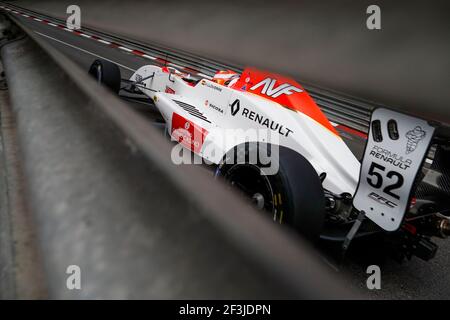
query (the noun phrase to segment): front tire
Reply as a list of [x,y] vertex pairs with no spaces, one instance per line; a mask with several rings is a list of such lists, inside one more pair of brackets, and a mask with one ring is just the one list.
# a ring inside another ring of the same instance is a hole
[[115,93],[119,94],[121,83],[121,75],[120,68],[115,64],[109,61],[101,59],[96,59],[92,64],[89,70],[89,74],[95,78],[97,82],[107,87]]
[[[224,161],[219,165],[216,175],[223,177],[229,184],[237,189],[253,202],[256,208],[261,210],[268,214],[271,219],[278,223],[285,224],[293,228],[310,240],[317,240],[322,230],[325,216],[325,202],[324,193],[321,182],[316,172],[309,162],[303,156],[292,150],[281,146],[276,149],[280,150],[277,155],[272,150],[277,150],[270,145],[261,143],[246,143],[235,148],[225,156]],[[271,160],[279,162],[279,169],[275,174],[267,175],[260,175],[267,170],[267,166],[262,165],[259,156],[261,151],[269,155]],[[250,163],[248,155],[255,151],[258,159],[256,163]],[[239,154],[245,153],[245,161],[238,164],[237,160]]]

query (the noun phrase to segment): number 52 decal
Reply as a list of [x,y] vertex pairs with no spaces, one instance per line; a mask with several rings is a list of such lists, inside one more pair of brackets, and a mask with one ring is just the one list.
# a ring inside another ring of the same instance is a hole
[[409,204],[414,182],[418,172],[421,168],[435,130],[426,121],[383,108],[378,108],[372,114],[369,134],[361,166],[359,183],[353,201],[353,205],[357,210],[365,212],[367,217],[387,231],[396,231],[400,226]]
[[[395,171],[387,171],[386,177],[390,180],[396,180],[395,182],[384,187],[382,191],[386,194],[396,199],[400,200],[400,196],[394,193],[393,190],[401,188],[404,182],[403,176],[399,173]],[[385,167],[374,162],[370,166],[368,174],[371,177],[367,177],[367,181],[373,188],[378,189],[382,188],[383,182],[383,175],[375,170],[378,170],[384,173]]]

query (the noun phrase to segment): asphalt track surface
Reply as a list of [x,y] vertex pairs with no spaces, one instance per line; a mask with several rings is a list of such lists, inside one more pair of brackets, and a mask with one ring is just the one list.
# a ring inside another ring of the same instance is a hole
[[[379,299],[448,299],[450,295],[450,275],[449,271],[450,259],[450,246],[449,241],[436,239],[436,243],[440,246],[435,258],[427,263],[415,257],[410,261],[406,261],[400,264],[390,259],[376,253],[372,246],[358,245],[350,251],[349,256],[339,272],[346,273],[350,276],[349,286],[370,298]],[[149,60],[80,36],[71,33],[24,17],[17,17],[21,22],[70,58],[82,68],[88,70],[92,62],[98,58],[108,59],[120,65],[123,79],[131,76],[132,72],[145,64],[149,64]],[[367,275],[366,270],[370,264],[380,265],[381,271],[381,290],[368,290],[366,286]],[[356,156],[360,157],[364,147],[364,141],[359,137],[346,132],[341,132],[345,141]],[[147,105],[130,103],[130,107],[134,108],[144,116],[149,118],[149,122],[158,117],[157,112]]]

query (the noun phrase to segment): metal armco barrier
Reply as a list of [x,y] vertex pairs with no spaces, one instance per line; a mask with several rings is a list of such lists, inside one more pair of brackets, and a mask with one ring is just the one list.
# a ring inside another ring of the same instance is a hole
[[[76,299],[107,298],[211,298],[222,299],[245,298],[353,298],[299,237],[267,221],[219,183],[212,181],[211,173],[196,166],[174,166],[170,159],[171,145],[146,120],[93,80],[70,60],[24,27],[20,26],[28,36],[3,45],[1,52],[17,129],[19,156],[25,179],[26,199],[37,238],[38,252],[43,265],[43,282],[47,297]],[[69,290],[66,284],[70,264],[81,268],[81,290]]]

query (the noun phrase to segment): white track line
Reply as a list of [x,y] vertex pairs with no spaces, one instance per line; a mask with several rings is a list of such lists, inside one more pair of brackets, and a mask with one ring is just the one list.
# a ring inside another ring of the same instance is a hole
[[40,34],[39,35],[50,39],[65,45],[78,50],[85,53],[105,60],[116,64],[121,67],[130,71],[135,72],[136,70],[123,65],[111,60],[104,57],[91,52],[80,48],[62,41],[49,36],[39,32],[35,31],[36,34]]

